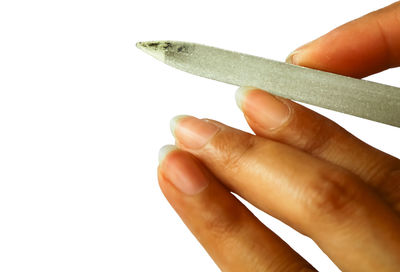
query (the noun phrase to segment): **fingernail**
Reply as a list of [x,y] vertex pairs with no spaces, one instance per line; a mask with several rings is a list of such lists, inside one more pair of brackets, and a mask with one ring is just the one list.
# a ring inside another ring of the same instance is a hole
[[285,61],[286,61],[286,63],[292,64],[296,65],[298,63],[297,61],[299,52],[300,51],[296,50],[294,51],[288,55],[288,56]]
[[172,183],[178,190],[185,194],[189,195],[193,195],[197,194],[206,188],[209,184],[209,180],[199,166],[193,159],[182,153],[178,152],[171,154],[172,151],[179,150],[174,146],[168,145],[161,148],[159,153],[160,161],[160,172],[162,176]]
[[178,122],[182,119],[187,117],[191,117],[187,115],[179,115],[177,116],[176,116],[170,120],[170,129],[173,136],[175,137],[175,127],[176,127]]
[[172,132],[175,138],[182,144],[186,147],[192,149],[198,149],[202,147],[207,144],[210,139],[216,134],[219,129],[216,125],[208,121],[199,119],[191,116],[186,116],[180,115],[173,118],[170,123]]
[[265,91],[257,89],[247,88],[239,88],[236,94],[237,99],[239,99],[238,105],[239,104],[246,117],[261,126],[271,130],[277,128],[281,126],[289,119],[290,115],[290,110],[288,106],[279,99]]
[[236,91],[235,96],[236,103],[239,108],[242,109],[242,107],[243,101],[248,92],[255,89],[254,87],[242,86]]
[[161,164],[165,157],[171,152],[178,149],[177,148],[177,147],[173,145],[167,145],[163,146],[159,151],[158,158],[159,163]]
[[285,61],[290,64],[299,65],[304,61],[304,58],[307,53],[307,52],[311,45],[311,48],[314,41],[311,41],[299,47],[289,54]]

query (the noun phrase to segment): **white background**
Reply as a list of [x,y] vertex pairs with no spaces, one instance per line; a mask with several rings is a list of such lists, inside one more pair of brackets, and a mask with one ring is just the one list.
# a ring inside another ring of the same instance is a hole
[[[187,114],[216,119],[234,127],[250,131],[234,101],[236,87],[187,74],[169,67],[144,54],[134,46],[137,41],[169,39],[196,42],[282,61],[292,50],[343,23],[394,1],[209,1],[154,0],[150,1],[90,1],[86,0],[54,1],[0,1],[0,271],[219,271],[214,264],[163,197],[157,185],[156,173],[158,148],[174,141],[169,131],[169,120],[176,114]],[[318,111],[328,116],[365,141],[393,155],[400,156],[400,129],[313,107]],[[311,241],[266,215],[252,209],[264,222],[321,271],[338,271]],[[391,70],[369,78],[372,80],[398,86],[399,70]]]

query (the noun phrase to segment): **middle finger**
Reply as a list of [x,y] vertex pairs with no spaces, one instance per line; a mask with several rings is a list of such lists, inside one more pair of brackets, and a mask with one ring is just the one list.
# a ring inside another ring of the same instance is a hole
[[257,135],[275,140],[295,147],[313,155],[338,165],[351,171],[362,178],[366,182],[379,190],[385,191],[383,180],[387,180],[392,172],[400,169],[400,160],[370,146],[348,132],[337,124],[325,117],[301,105],[290,100],[276,97],[263,90],[250,87],[241,87],[236,94],[237,103],[243,112],[249,125]]

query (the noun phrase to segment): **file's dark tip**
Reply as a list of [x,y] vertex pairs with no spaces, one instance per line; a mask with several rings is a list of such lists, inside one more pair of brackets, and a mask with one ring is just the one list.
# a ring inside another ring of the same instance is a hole
[[146,42],[138,42],[136,43],[136,47],[140,49],[146,53],[152,56],[161,61],[164,61],[165,51],[169,50],[167,49],[173,46],[171,42],[153,41],[148,41]]

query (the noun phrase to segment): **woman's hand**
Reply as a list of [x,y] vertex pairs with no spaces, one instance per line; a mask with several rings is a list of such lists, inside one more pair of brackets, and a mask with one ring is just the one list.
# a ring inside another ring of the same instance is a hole
[[[314,240],[327,255],[344,271],[400,271],[400,160],[373,148],[355,137],[330,120],[294,102],[271,95],[264,91],[250,88],[240,88],[237,93],[238,104],[256,135],[252,135],[211,120],[202,120],[187,116],[179,116],[171,122],[172,131],[176,139],[176,146],[166,146],[160,152],[159,183],[163,193],[188,227],[220,268],[225,271],[314,271],[313,267],[264,225],[239,201],[230,192],[235,192],[257,207],[280,220]],[[400,3],[395,4],[344,25],[297,50],[287,60],[295,64],[356,77],[363,77],[400,64]]]

